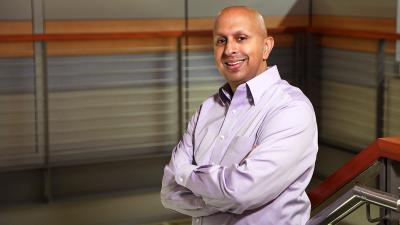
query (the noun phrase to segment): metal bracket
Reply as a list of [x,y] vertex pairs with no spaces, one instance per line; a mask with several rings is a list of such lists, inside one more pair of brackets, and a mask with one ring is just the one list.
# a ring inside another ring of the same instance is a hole
[[373,223],[380,222],[387,219],[387,215],[386,215],[372,219],[371,217],[370,208],[370,203],[368,202],[366,202],[366,215],[368,222]]

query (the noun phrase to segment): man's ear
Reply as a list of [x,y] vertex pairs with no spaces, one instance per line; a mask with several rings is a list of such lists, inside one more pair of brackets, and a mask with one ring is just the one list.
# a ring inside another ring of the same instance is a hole
[[274,46],[274,41],[273,37],[272,37],[269,36],[264,39],[264,47],[263,58],[265,62],[268,59],[269,55],[272,50]]

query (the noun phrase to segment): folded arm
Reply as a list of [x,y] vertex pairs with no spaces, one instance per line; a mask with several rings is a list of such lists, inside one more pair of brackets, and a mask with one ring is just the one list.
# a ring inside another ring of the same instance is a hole
[[178,144],[173,150],[170,163],[165,168],[162,182],[161,197],[161,201],[164,207],[168,208],[173,210],[193,217],[206,216],[218,212],[218,210],[205,204],[204,200],[198,195],[194,195],[192,191],[176,183],[175,179],[176,169],[184,165],[193,165],[193,157],[192,136],[198,115],[198,111],[192,118],[188,125],[187,130]]
[[298,104],[282,111],[268,120],[261,128],[257,145],[240,165],[236,164],[230,167],[226,167],[219,165],[207,165],[199,166],[188,164],[182,164],[177,171],[179,171],[175,176],[176,182],[192,191],[196,195],[201,196],[207,205],[214,207],[221,211],[231,212],[239,214],[248,209],[253,209],[271,202],[291,184],[307,171],[313,170],[317,151],[317,129],[313,110],[304,104]]

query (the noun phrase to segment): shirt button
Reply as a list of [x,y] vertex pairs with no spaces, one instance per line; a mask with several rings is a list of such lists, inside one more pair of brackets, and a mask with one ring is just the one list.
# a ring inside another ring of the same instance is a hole
[[220,139],[223,140],[225,139],[225,136],[224,135],[220,135]]
[[183,178],[181,177],[179,177],[179,181],[182,182],[183,182]]
[[236,110],[232,110],[232,112],[234,115],[238,112]]
[[199,217],[198,219],[197,217],[195,220],[196,223],[199,223],[200,221]]

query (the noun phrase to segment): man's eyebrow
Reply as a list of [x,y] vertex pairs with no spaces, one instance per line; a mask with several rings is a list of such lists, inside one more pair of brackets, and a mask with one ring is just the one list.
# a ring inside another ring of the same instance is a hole
[[227,35],[220,33],[216,32],[215,31],[214,36],[225,36]]
[[236,32],[235,31],[234,35],[248,35],[248,32],[242,31],[244,30],[240,30]]
[[[250,32],[246,32],[242,30],[238,30],[240,31],[235,31],[233,34],[233,36],[243,35],[247,35],[248,37],[249,33]],[[219,33],[214,33],[214,36],[221,36],[223,37],[230,36],[225,34]]]

